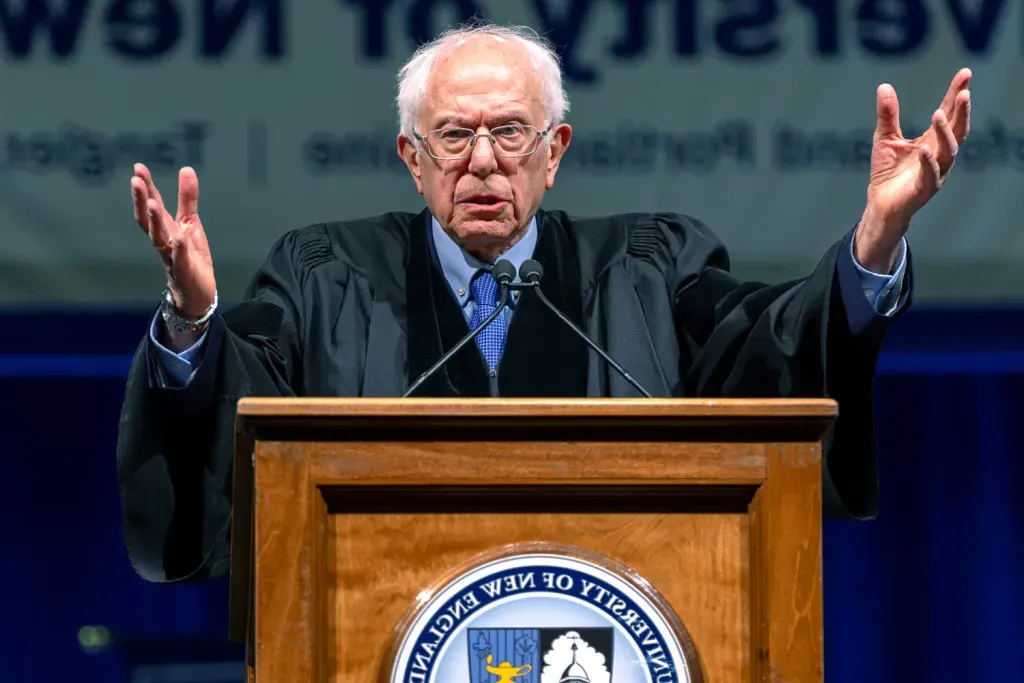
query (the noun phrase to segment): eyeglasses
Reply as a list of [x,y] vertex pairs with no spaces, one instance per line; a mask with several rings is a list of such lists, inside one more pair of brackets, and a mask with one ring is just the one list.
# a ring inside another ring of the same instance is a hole
[[521,157],[531,155],[538,149],[540,141],[549,133],[550,129],[539,131],[534,126],[514,123],[495,127],[487,133],[475,133],[473,129],[452,127],[431,130],[425,137],[413,132],[417,140],[424,142],[428,154],[437,160],[457,160],[467,158],[471,153],[476,141],[479,137],[488,137],[495,154],[501,157]]

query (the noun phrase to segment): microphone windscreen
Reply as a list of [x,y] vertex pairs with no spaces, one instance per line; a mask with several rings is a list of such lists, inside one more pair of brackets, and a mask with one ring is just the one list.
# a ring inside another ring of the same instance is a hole
[[501,259],[495,263],[492,269],[492,274],[499,285],[508,285],[514,280],[516,272],[514,267],[507,259]]
[[538,282],[542,280],[544,273],[542,265],[537,261],[533,259],[528,259],[521,264],[519,271],[521,281],[525,283]]

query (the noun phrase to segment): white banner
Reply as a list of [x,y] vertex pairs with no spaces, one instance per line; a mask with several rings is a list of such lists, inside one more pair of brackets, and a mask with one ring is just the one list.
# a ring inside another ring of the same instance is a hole
[[904,134],[920,135],[960,66],[973,68],[973,128],[949,183],[919,215],[910,233],[920,299],[1022,298],[1024,292],[1024,9],[1018,0],[316,0],[0,0],[0,301],[154,302],[162,287],[162,272],[154,252],[133,221],[129,185],[133,161],[149,164],[166,199],[176,195],[176,171],[187,163],[198,169],[201,215],[209,233],[223,297],[236,298],[279,234],[305,224],[423,207],[395,151],[395,73],[417,44],[446,26],[474,15],[533,26],[562,48],[571,99],[574,140],[545,206],[584,215],[629,211],[677,211],[700,217],[726,241],[739,276],[773,281],[806,274],[829,244],[851,229],[863,209],[877,84],[891,82],[900,98]]

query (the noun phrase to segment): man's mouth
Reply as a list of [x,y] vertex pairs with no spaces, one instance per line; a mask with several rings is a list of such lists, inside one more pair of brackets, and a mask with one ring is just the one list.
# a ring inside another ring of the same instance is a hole
[[503,203],[505,200],[495,195],[485,194],[478,195],[472,195],[461,200],[461,203],[479,205],[495,205]]

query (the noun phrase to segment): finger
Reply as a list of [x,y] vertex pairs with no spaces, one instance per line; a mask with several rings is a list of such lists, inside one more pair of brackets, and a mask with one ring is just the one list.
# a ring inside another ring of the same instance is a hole
[[198,202],[199,196],[198,179],[195,171],[190,167],[183,167],[179,173],[179,190],[178,199],[177,220],[181,222],[187,219],[196,217],[198,213]]
[[940,168],[934,152],[928,145],[924,145],[919,148],[919,154],[921,161],[922,176],[921,181],[926,191],[935,191],[939,186],[941,177]]
[[175,226],[173,220],[157,200],[150,198],[147,203],[147,208],[149,219],[149,235],[152,242],[164,260],[169,262],[173,246],[173,239],[175,232]]
[[159,202],[160,208],[164,209],[164,203],[162,197],[157,188],[154,182],[150,171],[144,164],[136,163],[133,168],[137,177],[139,177],[145,184],[149,197]]
[[937,148],[934,155],[940,171],[944,175],[955,161],[959,146],[950,124],[943,110],[939,109],[933,114],[932,125],[935,132],[937,143]]
[[955,103],[959,93],[967,88],[972,77],[972,71],[968,68],[963,68],[953,78],[940,106],[949,119],[953,119],[955,107]]
[[958,144],[962,144],[969,134],[970,130],[971,104],[971,94],[969,90],[963,90],[956,97],[954,109],[954,114],[951,123],[953,133]]
[[899,121],[899,105],[896,93],[892,86],[888,84],[882,84],[877,89],[876,98],[877,124],[875,133],[877,137],[902,137]]
[[147,209],[148,194],[145,183],[142,179],[137,176],[133,176],[131,180],[131,191],[132,195],[134,216],[137,223],[144,232],[148,234],[150,225],[148,207]]

